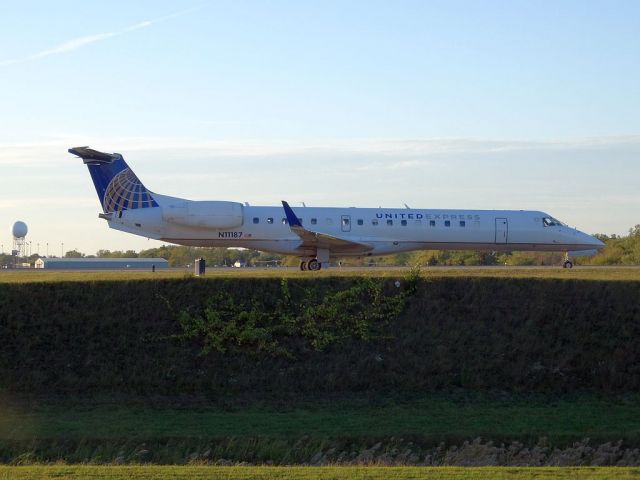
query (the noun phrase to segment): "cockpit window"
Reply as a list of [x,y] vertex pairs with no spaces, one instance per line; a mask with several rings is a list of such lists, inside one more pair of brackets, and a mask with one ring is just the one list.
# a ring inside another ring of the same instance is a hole
[[564,226],[565,224],[558,220],[552,217],[545,217],[542,219],[544,227],[560,226]]

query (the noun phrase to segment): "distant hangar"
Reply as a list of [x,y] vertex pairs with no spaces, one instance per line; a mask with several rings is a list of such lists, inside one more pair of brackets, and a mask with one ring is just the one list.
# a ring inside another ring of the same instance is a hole
[[35,261],[35,269],[66,270],[122,270],[131,269],[142,270],[163,269],[168,268],[168,261],[163,258],[40,258]]

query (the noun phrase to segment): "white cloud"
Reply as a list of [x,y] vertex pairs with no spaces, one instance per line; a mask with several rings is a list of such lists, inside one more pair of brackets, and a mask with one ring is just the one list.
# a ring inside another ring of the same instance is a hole
[[0,165],[39,165],[52,162],[52,158],[61,159],[71,159],[66,149],[80,145],[88,145],[98,150],[121,153],[127,158],[137,157],[143,161],[152,160],[157,164],[171,164],[175,159],[222,163],[232,163],[242,159],[253,162],[264,160],[271,162],[284,162],[293,167],[309,169],[309,163],[322,159],[316,168],[320,169],[340,163],[341,168],[361,172],[380,169],[401,170],[447,163],[459,159],[463,161],[484,161],[501,160],[530,162],[532,157],[558,155],[558,160],[567,163],[579,163],[588,157],[593,158],[615,152],[632,156],[640,153],[640,135],[531,141],[466,139],[462,138],[409,140],[398,139],[378,140],[365,139],[314,141],[259,140],[249,141],[211,141],[198,139],[157,137],[90,137],[80,134],[54,134],[33,143],[0,143]]
[[[128,152],[163,152],[168,155],[180,154],[184,157],[189,156],[238,156],[242,157],[263,156],[329,155],[333,154],[346,155],[376,155],[382,157],[409,158],[470,153],[477,154],[487,154],[508,152],[585,150],[622,149],[633,151],[640,150],[640,135],[541,140],[505,140],[454,138],[408,139],[363,139],[303,141],[274,140],[230,141],[214,141],[176,137],[90,137],[80,134],[56,134],[49,136],[47,141],[31,144],[7,144],[0,147],[19,148],[36,148],[56,146],[67,148],[82,144],[107,151]],[[404,161],[400,167],[410,165]]]

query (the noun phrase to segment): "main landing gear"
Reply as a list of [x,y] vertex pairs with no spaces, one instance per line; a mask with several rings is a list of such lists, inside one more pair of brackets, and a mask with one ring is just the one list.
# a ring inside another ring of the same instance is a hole
[[300,270],[303,271],[309,271],[316,272],[321,270],[323,263],[325,267],[329,267],[329,249],[319,248],[314,254],[310,252],[309,257],[301,257]]
[[307,261],[301,261],[300,266],[300,270],[303,271],[318,271],[320,270],[322,265],[321,264],[316,258],[314,258]]

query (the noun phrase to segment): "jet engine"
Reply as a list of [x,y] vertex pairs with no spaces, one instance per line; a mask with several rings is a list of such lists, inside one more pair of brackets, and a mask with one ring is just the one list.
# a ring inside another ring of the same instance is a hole
[[162,216],[165,221],[185,226],[200,228],[219,229],[226,229],[239,227],[243,225],[243,207],[242,203],[223,201],[184,201],[172,204],[163,205],[162,210]]

